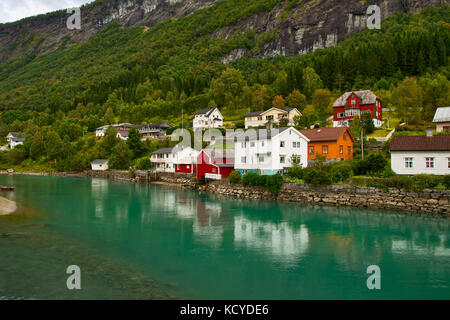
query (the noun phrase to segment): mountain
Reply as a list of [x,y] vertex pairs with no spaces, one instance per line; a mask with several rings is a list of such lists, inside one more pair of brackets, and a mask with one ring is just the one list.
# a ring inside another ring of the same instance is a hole
[[[91,160],[109,158],[119,153],[125,159],[134,161],[159,147],[167,147],[171,143],[153,141],[140,146],[138,133],[129,134],[133,143],[117,143],[113,131],[101,142],[94,140],[95,129],[101,125],[124,122],[137,124],[167,122],[180,127],[183,113],[184,128],[190,127],[191,116],[200,109],[218,106],[226,119],[225,126],[242,126],[243,116],[249,111],[263,110],[273,106],[298,108],[304,114],[295,125],[300,129],[316,123],[326,124],[326,120],[332,113],[331,103],[345,91],[370,89],[382,99],[383,105],[396,111],[397,124],[405,117],[420,128],[429,124],[436,108],[450,104],[449,60],[450,52],[450,8],[446,1],[432,0],[393,0],[389,1],[323,0],[178,0],[104,0],[95,2],[82,8],[81,30],[68,30],[65,23],[70,14],[60,11],[0,26],[0,137],[5,137],[8,132],[26,132],[24,147],[0,154],[0,169],[19,164],[23,169],[54,170],[82,170],[88,167]],[[375,2],[381,7],[383,21],[379,30],[364,29],[366,7]],[[127,169],[128,162],[117,169]]]
[[[273,39],[264,44],[259,53],[255,54],[241,48],[224,57],[223,61],[232,61],[245,55],[269,57],[277,55],[284,55],[288,56],[310,52],[318,48],[323,48],[335,45],[355,32],[365,28],[366,10],[369,2],[352,0],[339,1],[333,0],[290,0],[286,1],[259,1],[267,9],[234,19],[228,24],[222,25],[220,29],[211,31],[210,38],[227,39],[236,34],[251,30],[259,34],[267,32],[274,33]],[[82,16],[82,30],[69,30],[65,25],[70,14],[63,10],[35,17],[27,18],[17,22],[0,25],[0,63],[31,53],[38,54],[47,53],[68,45],[85,41],[113,22],[119,22],[123,28],[138,26],[152,27],[167,20],[184,17],[216,4],[219,0],[100,0],[81,8]],[[380,6],[383,19],[397,12],[414,13],[426,7],[446,3],[446,0],[379,0],[370,2]]]

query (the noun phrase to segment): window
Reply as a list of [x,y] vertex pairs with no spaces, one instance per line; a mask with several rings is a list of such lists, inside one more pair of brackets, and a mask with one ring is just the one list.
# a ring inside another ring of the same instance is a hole
[[263,155],[260,155],[258,159],[259,162],[261,163],[265,162],[263,161],[265,160]]
[[309,154],[314,154],[314,146],[310,146],[309,149]]
[[250,147],[255,147],[255,142],[251,142],[250,145]]
[[284,141],[280,141],[280,147],[284,148],[285,146],[285,142]]
[[350,146],[348,146],[348,155],[352,155],[352,147]]
[[283,164],[285,163],[285,156],[280,156],[280,163]]
[[266,120],[274,120],[274,116],[272,115],[268,115],[270,116],[266,116]]
[[261,146],[264,147],[265,145],[264,141],[261,141]]
[[341,112],[337,114],[337,117],[340,118],[344,118],[345,116],[345,112]]
[[187,165],[187,169],[190,169],[190,165]]
[[346,134],[345,132],[343,138],[345,140],[347,140],[348,136],[347,132]]
[[322,148],[322,153],[324,154],[328,154],[328,146],[327,145],[323,145]]
[[241,161],[242,163],[246,163],[246,158],[244,155],[242,158],[241,156]]
[[340,146],[340,154],[343,154],[344,152],[344,148],[341,144]]
[[300,148],[300,142],[293,142],[293,148]]
[[213,168],[212,171],[212,173],[216,173],[217,172],[216,168]]
[[246,148],[246,142],[242,142],[242,148]]
[[409,157],[405,158],[405,168],[413,168],[413,158]]
[[448,167],[450,170],[450,158],[448,158]]
[[258,116],[257,119],[259,121],[263,120],[262,117],[263,116]]
[[430,157],[427,157],[426,160],[426,168],[434,168],[434,158]]
[[293,163],[300,164],[301,162],[301,156],[299,155],[294,154],[293,153],[292,158]]

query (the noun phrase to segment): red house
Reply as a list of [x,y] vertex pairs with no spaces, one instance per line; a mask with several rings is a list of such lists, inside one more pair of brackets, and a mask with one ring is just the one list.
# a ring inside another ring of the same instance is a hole
[[197,167],[196,171],[198,180],[208,179],[212,179],[219,180],[223,178],[227,178],[234,169],[234,159],[225,157],[215,158],[211,153],[211,151],[202,150],[197,158]]
[[183,163],[179,164],[175,164],[175,172],[177,173],[192,174],[196,174],[197,171],[196,170],[197,167],[195,163]]
[[369,90],[360,91],[347,92],[337,99],[333,105],[334,113],[334,118],[333,127],[349,127],[355,115],[359,115],[360,118],[363,112],[371,112],[375,127],[379,127],[383,124],[382,115],[382,102],[374,93]]

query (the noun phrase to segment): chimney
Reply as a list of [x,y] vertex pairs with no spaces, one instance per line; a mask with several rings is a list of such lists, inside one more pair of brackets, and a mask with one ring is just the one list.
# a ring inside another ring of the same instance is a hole
[[273,124],[272,120],[268,120],[267,124],[266,122],[266,127],[268,132],[272,131],[273,127]]
[[427,137],[433,137],[433,128],[432,127],[428,127],[427,130]]

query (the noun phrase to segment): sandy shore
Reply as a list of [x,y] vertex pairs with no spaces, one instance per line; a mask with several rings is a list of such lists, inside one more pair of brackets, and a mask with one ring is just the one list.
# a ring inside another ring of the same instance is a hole
[[10,200],[3,197],[0,197],[0,216],[4,215],[8,215],[16,211],[17,210],[17,206],[16,202]]

